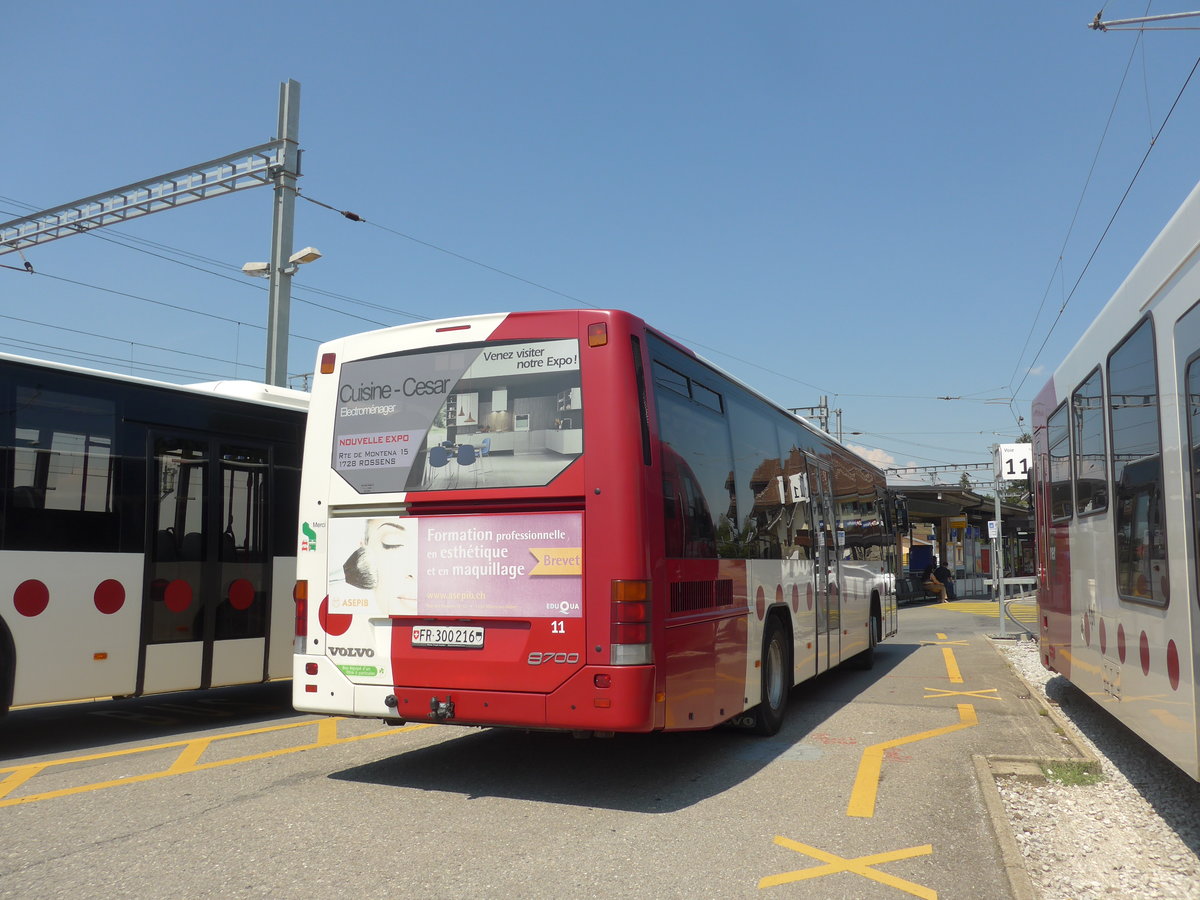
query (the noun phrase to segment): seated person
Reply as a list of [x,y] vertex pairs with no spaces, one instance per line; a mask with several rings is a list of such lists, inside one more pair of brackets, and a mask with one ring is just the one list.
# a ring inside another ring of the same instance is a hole
[[931,593],[935,594],[940,602],[946,602],[946,588],[937,578],[934,572],[935,567],[932,562],[923,569],[922,578],[922,584],[925,589]]

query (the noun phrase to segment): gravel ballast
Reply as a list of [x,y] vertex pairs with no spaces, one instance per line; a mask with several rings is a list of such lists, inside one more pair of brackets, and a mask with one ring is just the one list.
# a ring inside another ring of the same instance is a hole
[[1155,898],[1200,898],[1200,785],[1157,753],[1067,680],[1041,667],[1036,641],[997,644],[1017,673],[1059,713],[1075,742],[1090,750],[1099,761],[1105,778],[1098,784],[1074,786],[1004,775],[996,778],[999,791],[1029,875],[1042,900],[1090,900],[1120,896],[1140,900]]

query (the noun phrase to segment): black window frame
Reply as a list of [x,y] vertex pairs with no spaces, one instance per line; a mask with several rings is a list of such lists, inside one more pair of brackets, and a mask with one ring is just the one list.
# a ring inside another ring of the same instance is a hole
[[[1070,415],[1066,401],[1056,407],[1046,420],[1049,493],[1049,515],[1051,523],[1058,524],[1073,520],[1075,507],[1073,488]],[[1065,478],[1057,477],[1055,459],[1062,459],[1066,467]],[[1056,457],[1055,450],[1065,444],[1066,452]],[[1061,437],[1055,438],[1055,429],[1061,430]],[[1061,496],[1065,485],[1066,497]]]
[[[1105,414],[1107,407],[1104,388],[1105,382],[1103,370],[1098,364],[1079,384],[1071,394],[1070,411],[1070,429],[1073,489],[1074,493],[1073,510],[1081,518],[1106,512],[1109,507],[1111,495],[1109,480],[1110,462],[1108,448],[1108,430]],[[1094,410],[1099,413],[1099,437],[1101,445],[1099,454],[1103,483],[1100,490],[1085,494],[1081,486],[1085,457],[1084,439],[1087,435],[1083,428],[1084,422],[1080,400],[1082,391],[1093,379],[1097,379],[1097,394],[1087,397],[1099,403]],[[1085,509],[1085,496],[1089,500],[1099,495],[1102,499],[1099,505],[1093,503]]]
[[[1115,585],[1121,601],[1165,609],[1170,605],[1169,553],[1165,509],[1166,487],[1162,456],[1163,450],[1161,402],[1161,389],[1158,373],[1156,330],[1152,316],[1145,316],[1116,344],[1106,357],[1105,365],[1110,467],[1109,476],[1112,487],[1114,570]],[[1133,560],[1138,545],[1133,543],[1136,517],[1130,521],[1129,545],[1122,547],[1122,529],[1127,516],[1126,500],[1136,503],[1143,496],[1147,497],[1146,511],[1157,516],[1147,518],[1145,531],[1151,553],[1150,566],[1155,558],[1161,559],[1164,568],[1162,577],[1167,579],[1159,589],[1151,576],[1146,582],[1151,592],[1148,597],[1125,589],[1130,582],[1125,575],[1139,575],[1135,567],[1123,572],[1123,563]],[[1144,329],[1148,329],[1150,354],[1147,361],[1154,381],[1150,393],[1130,393],[1117,389],[1125,386],[1113,378],[1113,362]],[[1124,409],[1133,407],[1119,400],[1135,396],[1152,398],[1155,422],[1153,447],[1136,447],[1139,457],[1123,460],[1125,441],[1118,441],[1118,432],[1129,426],[1117,420],[1125,418]],[[1126,493],[1122,487],[1126,474],[1132,465],[1139,465],[1153,477],[1154,490],[1148,493],[1143,490]],[[1156,541],[1160,541],[1161,556],[1154,556]]]

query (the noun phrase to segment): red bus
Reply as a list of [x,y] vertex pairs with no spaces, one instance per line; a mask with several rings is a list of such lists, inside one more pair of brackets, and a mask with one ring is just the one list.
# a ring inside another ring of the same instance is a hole
[[602,734],[709,728],[744,715],[760,733],[779,729],[791,686],[850,659],[869,665],[876,642],[895,633],[894,552],[883,473],[819,430],[778,407],[627,312],[586,310],[480,315],[390,328],[326,343],[318,352],[302,477],[301,528],[298,568],[294,706],[302,711],[409,721],[508,726]]
[[293,531],[299,490],[299,464],[308,396],[297,391],[240,381],[184,386],[0,354],[0,714],[14,706],[207,688],[290,677],[294,622],[290,594],[295,582]]
[[1200,649],[1197,569],[1200,547],[1200,267],[1196,236],[1200,231],[1200,188],[1195,189],[1035,399],[1032,412],[1042,664],[1070,680],[1193,778],[1200,779],[1197,654]]

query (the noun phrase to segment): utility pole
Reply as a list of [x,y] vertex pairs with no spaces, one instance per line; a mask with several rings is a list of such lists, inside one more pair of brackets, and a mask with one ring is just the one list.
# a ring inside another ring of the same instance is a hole
[[[818,405],[805,407],[789,408],[789,411],[796,415],[811,416],[815,416],[822,430],[829,434],[829,417],[830,413],[827,396],[822,396]],[[841,411],[838,409],[839,417]]]
[[287,386],[288,338],[290,311],[291,281],[295,268],[290,262],[293,241],[296,183],[299,173],[299,118],[300,84],[290,79],[280,85],[280,99],[276,139],[282,142],[282,161],[271,170],[274,186],[273,214],[266,343],[265,380],[270,385]]
[[1000,445],[994,445],[995,504],[994,508],[995,520],[995,533],[993,546],[994,582],[997,592],[997,607],[1000,623],[1000,637],[1006,637],[1006,622],[1003,553],[1003,541],[1001,489],[1003,485],[1000,455]]

